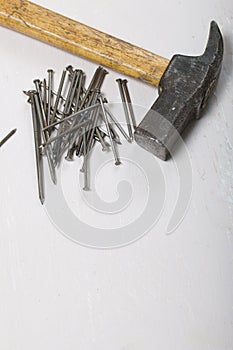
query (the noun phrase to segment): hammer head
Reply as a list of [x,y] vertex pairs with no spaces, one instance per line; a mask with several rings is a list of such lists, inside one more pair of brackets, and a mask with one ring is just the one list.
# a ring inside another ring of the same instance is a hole
[[171,153],[172,148],[180,134],[192,119],[198,119],[202,110],[205,108],[207,100],[212,93],[217,81],[221,68],[223,56],[223,38],[216,22],[212,21],[210,27],[209,37],[205,51],[201,56],[193,56],[175,55],[170,62],[159,83],[159,96],[135,131],[135,140],[140,146],[149,151],[161,159],[166,160]]

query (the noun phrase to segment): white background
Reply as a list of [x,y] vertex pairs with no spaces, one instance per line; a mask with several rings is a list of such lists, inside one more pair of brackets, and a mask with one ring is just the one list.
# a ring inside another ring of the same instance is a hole
[[[166,223],[173,204],[167,199],[165,211],[155,227],[143,238],[124,248],[104,251],[83,247],[67,239],[52,225],[37,196],[30,109],[21,90],[32,88],[32,79],[44,76],[47,69],[52,68],[60,74],[61,69],[69,64],[83,69],[90,78],[97,65],[7,29],[0,28],[1,53],[0,58],[1,138],[14,127],[18,129],[17,133],[0,151],[1,172],[0,181],[0,348],[6,350],[64,350],[108,350],[140,350],[145,349],[176,350],[231,350],[233,346],[233,160],[232,156],[233,138],[233,84],[232,80],[233,6],[231,0],[192,0],[156,1],[104,0],[92,1],[70,0],[55,2],[51,0],[36,0],[37,3],[169,58],[175,53],[200,54],[205,47],[210,21],[215,18],[223,32],[225,41],[225,53],[223,71],[215,94],[205,115],[195,125],[185,141],[189,151],[193,172],[193,193],[189,209],[182,223],[172,235],[166,235]],[[156,97],[155,89],[132,79],[128,79],[134,103],[149,108]],[[111,72],[105,85],[109,100],[114,102],[120,100],[114,80],[119,77],[118,73]],[[177,185],[171,171],[170,190]]]

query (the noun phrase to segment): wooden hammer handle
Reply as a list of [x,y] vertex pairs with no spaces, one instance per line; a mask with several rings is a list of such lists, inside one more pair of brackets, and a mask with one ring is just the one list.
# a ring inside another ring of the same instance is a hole
[[56,13],[30,2],[26,0],[0,0],[0,24],[32,37],[88,59],[132,77],[134,77],[153,85],[157,86],[161,77],[169,62],[169,60],[151,53],[150,52],[109,35]]

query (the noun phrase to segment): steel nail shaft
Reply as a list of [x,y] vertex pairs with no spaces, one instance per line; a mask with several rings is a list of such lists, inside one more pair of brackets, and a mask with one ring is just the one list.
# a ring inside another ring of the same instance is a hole
[[118,156],[116,148],[111,132],[109,125],[109,123],[107,115],[105,110],[103,100],[103,96],[102,98],[101,94],[99,98],[102,110],[105,123],[108,134],[110,141],[111,146],[115,161],[115,165],[120,165],[121,163]]
[[5,142],[6,142],[14,135],[17,130],[16,128],[14,129],[7,134],[2,140],[1,142],[0,140],[0,147],[2,147]]
[[[49,145],[44,148],[45,149],[45,153],[47,158],[50,172],[52,181],[53,181],[55,185],[57,181],[56,176],[55,167],[53,161],[53,157],[52,159],[53,153],[51,148],[50,145]],[[37,112],[37,116],[40,124],[41,131],[43,128],[43,124],[40,101],[39,98],[38,93],[37,93],[34,95],[36,108]],[[42,131],[41,133],[43,141],[43,143],[45,143],[49,140],[48,139],[46,136],[46,132]]]
[[126,104],[131,118],[132,124],[135,130],[136,126],[136,122],[135,115],[133,110],[132,103],[128,88],[127,83],[128,83],[127,79],[124,79],[122,82],[122,84],[126,100]]
[[44,190],[44,179],[43,164],[43,160],[42,153],[40,148],[41,144],[41,136],[40,127],[36,113],[36,109],[34,95],[36,93],[35,91],[31,91],[30,93],[31,103],[32,119],[34,136],[35,154],[36,160],[37,178],[38,188],[39,198],[42,204],[44,204],[45,199]]
[[122,79],[118,79],[115,81],[117,81],[119,88],[119,90],[123,106],[126,120],[129,136],[131,140],[132,142],[133,140],[133,135],[131,123],[129,112],[127,106],[125,93],[124,92],[123,83]]

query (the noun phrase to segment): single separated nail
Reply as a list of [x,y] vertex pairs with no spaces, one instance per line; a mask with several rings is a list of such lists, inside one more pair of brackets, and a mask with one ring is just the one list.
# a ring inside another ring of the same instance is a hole
[[5,142],[6,142],[14,135],[17,130],[16,128],[14,129],[7,134],[2,140],[1,142],[0,140],[0,147],[2,147]]

